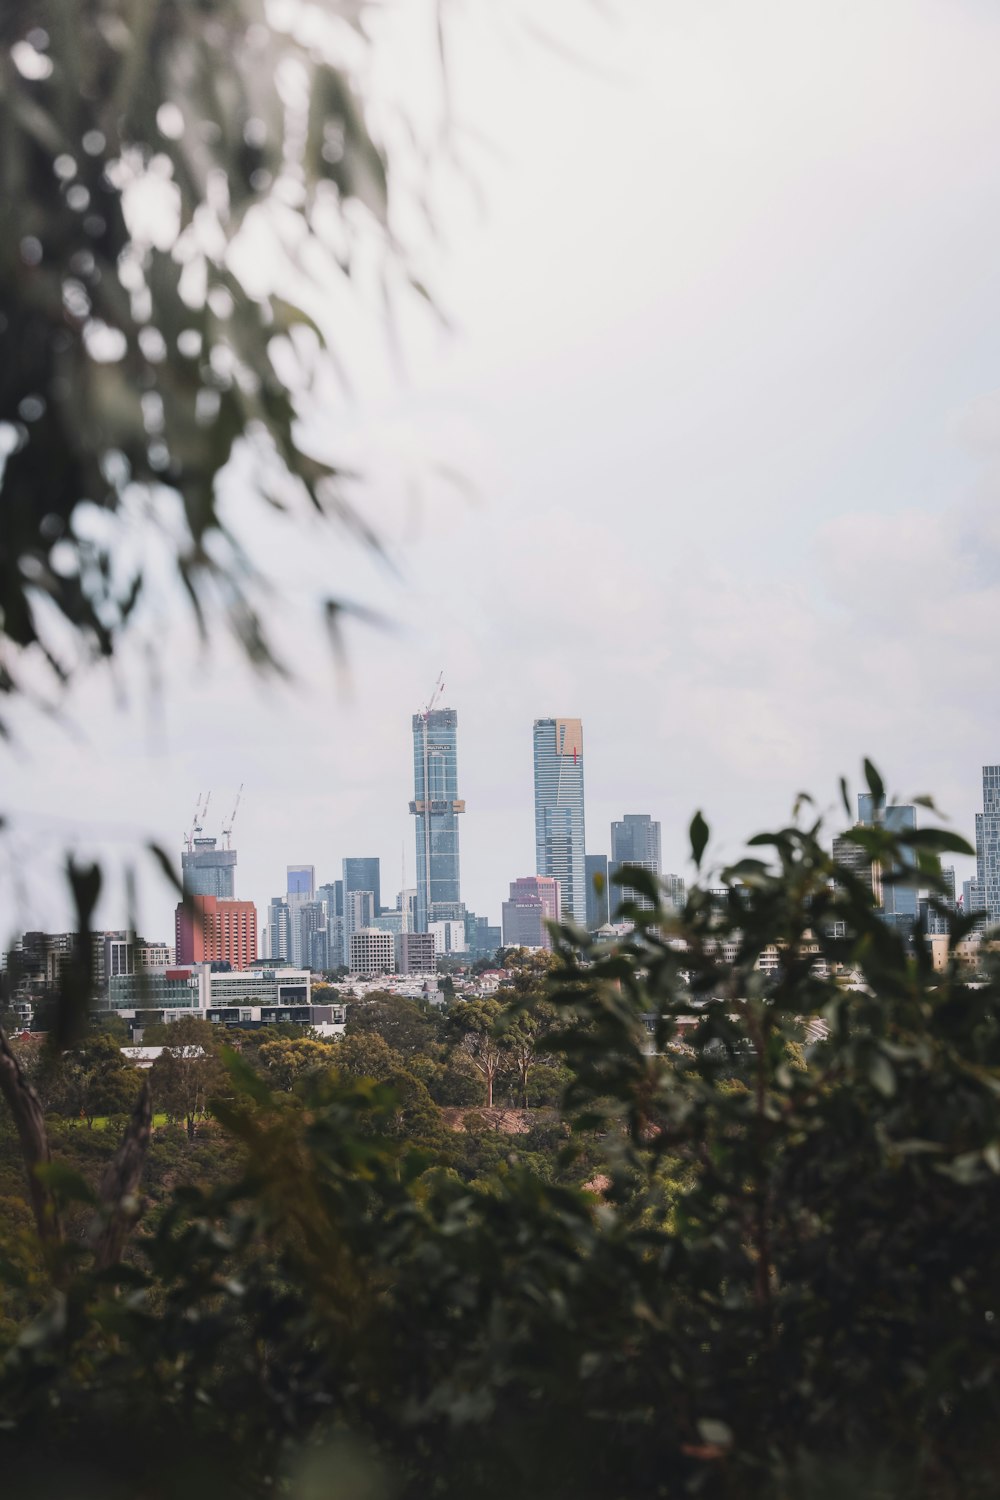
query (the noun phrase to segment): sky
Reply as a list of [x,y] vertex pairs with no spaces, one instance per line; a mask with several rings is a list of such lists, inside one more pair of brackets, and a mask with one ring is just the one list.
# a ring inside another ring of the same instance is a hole
[[[207,831],[216,833],[239,788],[237,894],[263,906],[284,889],[286,864],[314,863],[318,882],[338,877],[344,856],[379,855],[384,893],[414,882],[411,719],[444,672],[446,704],[458,710],[463,899],[496,923],[509,880],[533,871],[531,732],[534,717],[582,717],[588,852],[608,852],[610,820],[637,811],[662,820],[664,869],[685,873],[689,819],[704,810],[716,859],[734,855],[747,835],[786,819],[798,791],[811,791],[839,828],[837,781],[872,756],[899,797],[928,792],[971,839],[982,764],[1000,759],[994,642],[1000,623],[1000,97],[995,82],[1000,12],[979,0],[613,0],[553,0],[545,22],[572,60],[518,27],[506,9],[470,0],[451,47],[450,96],[474,172],[471,185],[442,158],[431,175],[441,234],[419,250],[450,327],[404,308],[396,351],[365,304],[348,308],[332,286],[328,314],[354,385],[348,400],[331,381],[307,419],[312,441],[361,463],[358,505],[386,543],[387,567],[329,528],[263,521],[248,499],[252,475],[230,475],[226,503],[274,580],[273,622],[296,680],[262,686],[223,641],[205,657],[181,612],[169,602],[157,624],[163,683],[154,690],[139,653],[78,679],[58,725],[21,710],[21,748],[0,751],[10,832],[0,846],[0,905],[9,928],[64,926],[69,919],[58,870],[66,846],[103,858],[110,874],[98,922],[123,924],[121,868],[137,864],[140,925],[152,939],[171,934],[173,897],[139,850],[152,837],[178,855],[199,792],[213,789]],[[418,7],[387,15],[377,51],[377,88],[421,104],[432,71]],[[323,590],[382,611],[386,625],[348,624],[344,668],[332,659],[314,606]]]

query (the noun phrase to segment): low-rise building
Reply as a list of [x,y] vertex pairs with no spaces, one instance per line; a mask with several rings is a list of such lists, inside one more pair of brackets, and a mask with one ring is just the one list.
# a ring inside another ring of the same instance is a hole
[[210,962],[114,977],[109,981],[108,993],[100,1009],[126,1014],[155,1010],[172,1013],[193,1012],[207,1015],[211,1010],[269,1007],[311,1006],[312,974],[308,971],[280,967],[270,968],[260,966],[237,972],[216,969]]

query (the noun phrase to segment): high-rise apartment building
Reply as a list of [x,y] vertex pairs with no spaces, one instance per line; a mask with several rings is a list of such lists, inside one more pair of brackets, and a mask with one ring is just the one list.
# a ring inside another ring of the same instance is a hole
[[976,814],[976,832],[977,884],[989,928],[1000,924],[1000,765],[987,765],[982,768],[983,812]]
[[344,946],[343,961],[350,965],[350,948],[351,938],[354,933],[373,926],[376,910],[373,892],[366,890],[356,890],[345,894],[345,908],[342,923],[342,933]]
[[340,967],[344,962],[344,886],[342,879],[321,885],[317,891],[317,897],[323,908],[326,924],[327,940],[327,968]]
[[436,969],[436,951],[434,934],[427,932],[423,933],[404,931],[394,937],[396,961],[396,969],[399,974],[433,974]]
[[[587,890],[586,907],[586,927],[588,932],[594,932],[609,922],[609,862],[607,856],[587,854],[585,858],[585,869]],[[595,876],[599,877],[600,891],[595,886]]]
[[502,904],[502,923],[503,945],[509,947],[552,948],[552,940],[547,927],[548,922],[558,923],[562,916],[560,883],[553,877],[537,876],[520,878],[510,883],[509,899]]
[[180,902],[175,911],[176,961],[178,966],[208,962],[227,962],[235,970],[247,969],[257,959],[257,914],[252,901],[219,900],[211,896],[195,896],[189,907]]
[[374,857],[355,857],[343,859],[343,889],[345,905],[348,897],[352,892],[367,891],[373,895],[374,909],[376,913],[381,909],[380,874],[380,860]]
[[414,775],[414,796],[409,805],[415,820],[416,852],[416,931],[426,931],[431,921],[457,919],[462,915],[460,888],[459,817],[465,810],[465,801],[458,796],[457,757],[457,710],[442,708],[414,714],[412,720]]
[[221,900],[231,900],[235,898],[235,869],[237,861],[236,850],[218,848],[218,840],[213,837],[194,837],[189,848],[181,852],[182,887],[186,896],[211,896]]
[[[302,960],[298,967],[314,967],[310,957],[314,951],[312,941],[314,935],[321,933],[324,939],[324,945],[319,951],[328,954],[326,943],[326,920],[321,902],[316,901],[307,901],[291,910],[292,923],[298,940],[297,944],[293,944],[293,950],[297,947]],[[328,967],[328,960],[321,967]]]
[[586,922],[587,892],[585,857],[583,742],[581,720],[572,718],[536,719],[533,727],[536,865],[537,875],[559,881],[562,917],[582,925]]
[[[646,814],[626,814],[621,821],[611,822],[611,878],[625,864],[647,870],[658,879],[660,872],[661,848],[661,831],[659,823]],[[613,906],[625,901],[632,901],[644,910],[653,910],[654,902],[631,888],[617,887],[611,901]]]
[[267,956],[273,960],[290,961],[291,953],[291,914],[286,901],[281,896],[276,896],[269,902],[267,922]]

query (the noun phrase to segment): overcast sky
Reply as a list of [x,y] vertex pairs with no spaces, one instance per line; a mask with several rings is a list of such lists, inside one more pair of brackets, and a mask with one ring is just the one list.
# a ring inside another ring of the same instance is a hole
[[[931,791],[970,838],[982,763],[1000,760],[996,654],[1000,615],[1000,11],[983,0],[619,0],[611,20],[559,0],[550,27],[598,66],[574,66],[536,43],[500,46],[496,27],[467,25],[452,59],[457,112],[496,144],[475,156],[483,203],[447,171],[436,185],[445,231],[432,271],[455,332],[407,322],[401,372],[360,320],[345,321],[359,392],[349,408],[332,395],[321,429],[368,464],[363,504],[396,561],[395,575],[314,526],[254,533],[283,587],[276,613],[299,683],[263,691],[224,646],[202,660],[181,623],[166,633],[165,694],[152,707],[133,661],[126,708],[100,671],[78,684],[69,705],[75,733],[25,722],[26,750],[3,763],[3,805],[16,813],[1,893],[9,927],[59,927],[68,919],[55,872],[66,839],[120,861],[147,832],[178,852],[198,792],[212,787],[211,832],[246,783],[236,831],[238,894],[259,904],[284,889],[287,863],[314,862],[319,880],[336,878],[344,855],[380,855],[384,894],[414,880],[410,720],[444,670],[447,704],[458,710],[463,898],[496,922],[508,881],[533,870],[531,727],[535,716],[583,717],[588,851],[608,851],[610,819],[644,811],[662,820],[664,868],[684,871],[690,813],[704,809],[718,854],[786,813],[801,788],[832,806],[838,778],[871,754],[900,795]],[[311,606],[320,585],[387,611],[393,630],[348,629],[348,681],[336,677]],[[143,867],[140,921],[151,938],[172,932],[172,897]],[[435,463],[457,467],[475,485],[472,497],[433,477]],[[388,35],[383,68],[404,75],[405,42]],[[98,916],[109,927],[124,920],[116,885]]]

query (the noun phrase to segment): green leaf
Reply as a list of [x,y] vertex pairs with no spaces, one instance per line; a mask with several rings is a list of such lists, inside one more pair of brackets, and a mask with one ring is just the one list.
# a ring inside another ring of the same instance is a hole
[[689,834],[693,861],[699,869],[701,865],[701,861],[709,839],[709,827],[700,810],[695,813],[690,825]]
[[863,763],[864,772],[867,784],[876,804],[882,803],[885,798],[885,787],[881,776],[871,761],[866,758]]
[[898,835],[898,843],[906,847],[938,854],[945,853],[955,853],[967,856],[975,856],[976,850],[961,836],[948,830],[936,828],[905,830]]

